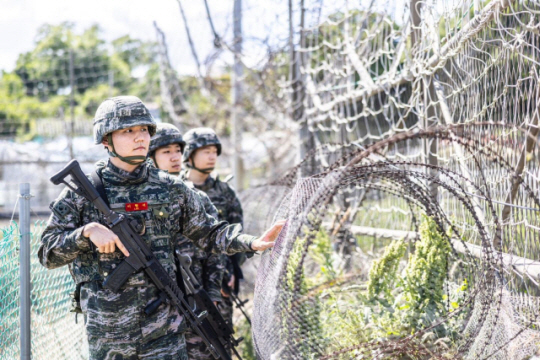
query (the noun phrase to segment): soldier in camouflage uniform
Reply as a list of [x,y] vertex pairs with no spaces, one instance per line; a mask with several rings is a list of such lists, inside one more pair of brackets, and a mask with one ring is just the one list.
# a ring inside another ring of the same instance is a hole
[[[191,269],[198,281],[204,288],[216,305],[222,300],[221,292],[221,286],[225,265],[225,256],[218,254],[208,254],[195,246],[192,241],[184,236],[180,235],[176,241],[177,247],[185,254],[189,255],[192,259]],[[162,170],[166,170],[172,175],[179,175],[181,170],[182,158],[185,143],[178,128],[171,124],[161,123],[158,124],[156,133],[151,140],[149,156],[153,159],[155,166]],[[192,329],[188,329],[185,334],[188,355],[189,359],[213,359],[213,357],[202,340]],[[217,219],[218,217],[218,212],[205,193],[193,187],[192,182],[186,182],[186,185],[198,193],[202,197],[206,212]]]
[[[157,299],[158,289],[143,271],[132,275],[117,294],[101,286],[105,278],[129,253],[117,236],[104,225],[105,221],[94,205],[67,187],[51,205],[52,214],[42,235],[38,256],[42,265],[50,269],[68,265],[76,284],[81,284],[81,305],[84,316],[91,360],[156,359],[187,359],[183,332],[186,326],[178,310],[164,302],[151,315],[145,315],[144,308]],[[104,144],[109,154],[109,161],[97,163],[96,170],[103,182],[106,195],[112,209],[139,222],[142,236],[171,277],[175,278],[174,241],[181,234],[187,236],[206,252],[223,253],[250,252],[271,247],[284,223],[278,223],[260,238],[241,234],[239,226],[220,222],[206,214],[200,197],[177,178],[157,169],[146,160],[150,138],[155,132],[156,125],[148,110],[138,98],[131,96],[122,96],[105,100],[97,110],[94,122],[94,136],[96,144]]]
[[[198,128],[188,131],[185,135],[186,148],[183,155],[183,161],[190,170],[182,172],[181,177],[186,183],[193,182],[196,188],[206,193],[218,211],[218,219],[231,223],[243,225],[243,212],[240,202],[232,188],[225,182],[220,180],[218,176],[214,177],[210,175],[214,168],[217,158],[221,153],[221,144],[215,132],[208,128]],[[226,261],[226,269],[223,281],[222,289],[223,301],[217,305],[226,320],[232,324],[233,305],[228,293],[240,290],[234,287],[242,277],[240,266],[245,260],[245,254],[237,254],[230,256],[223,256]]]
[[156,167],[167,172],[172,175],[179,176],[182,166],[182,156],[185,146],[185,142],[179,129],[172,124],[164,123],[157,124],[156,133],[151,139],[151,141],[148,155],[153,161]]

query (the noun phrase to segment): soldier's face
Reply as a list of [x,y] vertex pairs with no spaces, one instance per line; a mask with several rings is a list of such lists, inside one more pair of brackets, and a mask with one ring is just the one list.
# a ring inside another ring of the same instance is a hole
[[171,173],[175,173],[181,171],[181,164],[182,152],[181,148],[179,144],[170,144],[170,145],[162,147],[156,150],[155,155],[155,159],[156,165],[159,169],[168,171]]
[[215,167],[217,160],[218,155],[217,154],[217,147],[213,145],[209,145],[201,148],[196,151],[193,156],[193,160],[195,163],[196,167],[201,168],[199,169],[206,168],[210,168]]
[[131,156],[146,156],[149,148],[150,139],[151,137],[147,126],[135,126],[115,131],[112,134],[113,145],[116,153],[124,157]]

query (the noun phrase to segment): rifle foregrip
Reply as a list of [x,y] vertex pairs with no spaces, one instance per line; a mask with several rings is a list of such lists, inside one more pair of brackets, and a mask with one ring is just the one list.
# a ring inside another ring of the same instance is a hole
[[113,271],[105,280],[103,284],[103,287],[108,289],[116,293],[119,292],[120,289],[125,283],[128,279],[135,271],[135,270],[128,262],[124,260],[116,267]]

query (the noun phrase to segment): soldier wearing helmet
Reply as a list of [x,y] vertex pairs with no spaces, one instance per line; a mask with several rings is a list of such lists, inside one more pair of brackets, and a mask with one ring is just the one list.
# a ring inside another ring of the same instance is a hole
[[[141,154],[148,151],[147,147],[139,147],[132,155],[124,156],[119,154],[115,148],[113,140],[113,134],[120,134],[120,130],[124,130],[122,133],[129,131],[141,130],[149,133],[150,137],[156,133],[156,124],[145,105],[137,97],[131,96],[119,96],[105,101],[98,107],[94,120],[94,140],[96,145],[104,144],[111,158],[116,158],[123,162],[132,165],[138,165],[146,160],[146,155]],[[131,128],[137,127],[136,130]]]
[[[209,254],[196,247],[191,240],[181,234],[175,242],[178,249],[184,254],[189,255],[192,259],[191,269],[200,284],[203,284],[204,288],[216,305],[222,300],[221,293],[221,287],[224,271],[226,257],[219,254]],[[166,170],[172,175],[178,176],[180,172],[182,162],[181,160],[185,145],[182,135],[178,128],[172,124],[158,123],[156,134],[151,139],[149,156],[153,161],[156,167],[162,170]],[[189,359],[213,359],[213,355],[209,352],[204,343],[191,329],[187,329],[185,335]],[[205,193],[193,187],[192,183],[188,181],[186,184],[200,195],[205,207],[206,212],[217,219],[219,214]]]
[[214,130],[207,128],[198,128],[188,131],[185,135],[186,148],[183,155],[183,162],[186,163],[187,167],[195,170],[199,173],[201,178],[208,178],[210,173],[214,170],[215,160],[200,156],[200,159],[204,164],[195,161],[194,158],[197,152],[201,154],[198,150],[202,149],[209,152],[217,156],[221,155],[222,148],[221,143]]
[[[243,225],[243,211],[239,200],[234,190],[225,182],[220,180],[218,176],[214,177],[210,174],[214,169],[222,149],[221,143],[214,130],[207,128],[196,128],[187,132],[184,137],[186,144],[183,160],[189,170],[182,172],[182,180],[192,182],[196,188],[206,193],[218,211],[218,219],[231,223]],[[222,286],[223,301],[217,305],[226,320],[232,324],[233,305],[229,295],[231,290],[238,294],[239,288],[239,282],[243,277],[242,271],[240,267],[245,260],[245,255],[240,254],[229,256],[223,256],[226,260],[226,268]],[[188,348],[191,346],[189,337],[187,338]],[[197,360],[203,357],[196,357]]]
[[[106,359],[187,359],[184,336],[186,325],[177,309],[164,302],[150,316],[144,313],[145,307],[157,299],[158,290],[144,272],[133,273],[118,294],[102,288],[103,281],[129,254],[118,237],[105,225],[105,221],[93,204],[70,189],[66,187],[50,207],[52,212],[42,236],[38,254],[41,264],[50,269],[67,265],[80,292],[80,304],[84,315],[91,360]],[[174,240],[182,233],[207,252],[233,254],[239,252],[250,252],[271,247],[283,224],[279,223],[259,238],[241,234],[238,226],[220,222],[205,212],[200,196],[178,179],[156,168],[146,159],[151,135],[155,134],[156,123],[141,100],[133,96],[121,96],[105,100],[98,109],[94,121],[94,135],[96,142],[105,145],[109,155],[108,161],[99,161],[89,180],[95,184],[102,183],[107,200],[112,210],[131,218],[140,224],[141,235],[151,248],[156,257],[172,277],[176,277],[173,258]]]
[[182,165],[182,155],[184,150],[185,144],[181,133],[177,127],[171,124],[163,123],[158,124],[156,134],[151,139],[150,147],[148,156],[152,159],[156,167],[162,170],[167,170],[169,174],[178,176],[180,173]]

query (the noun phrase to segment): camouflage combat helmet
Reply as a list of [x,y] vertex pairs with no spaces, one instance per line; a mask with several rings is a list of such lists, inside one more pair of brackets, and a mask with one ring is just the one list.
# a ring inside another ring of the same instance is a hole
[[156,134],[152,137],[149,150],[149,156],[152,157],[157,149],[168,145],[176,143],[180,145],[182,153],[184,150],[185,144],[186,144],[179,129],[175,126],[171,124],[165,123],[159,123],[156,130]]
[[218,137],[214,130],[207,128],[196,128],[187,132],[184,136],[184,141],[186,142],[186,146],[185,150],[183,154],[183,162],[189,167],[197,170],[204,173],[210,173],[214,168],[200,169],[195,166],[195,164],[189,164],[189,160],[192,156],[196,150],[206,146],[212,145],[216,146],[218,157],[221,153],[222,147]]
[[140,156],[123,157],[118,155],[114,150],[112,142],[112,132],[134,126],[141,126],[146,125],[152,137],[156,131],[156,124],[148,109],[138,97],[132,96],[118,96],[103,101],[97,109],[93,124],[94,126],[94,136],[95,144],[101,144],[106,135],[110,146],[109,152],[110,156],[117,157],[123,161],[132,164],[139,164],[144,161],[146,157]]

